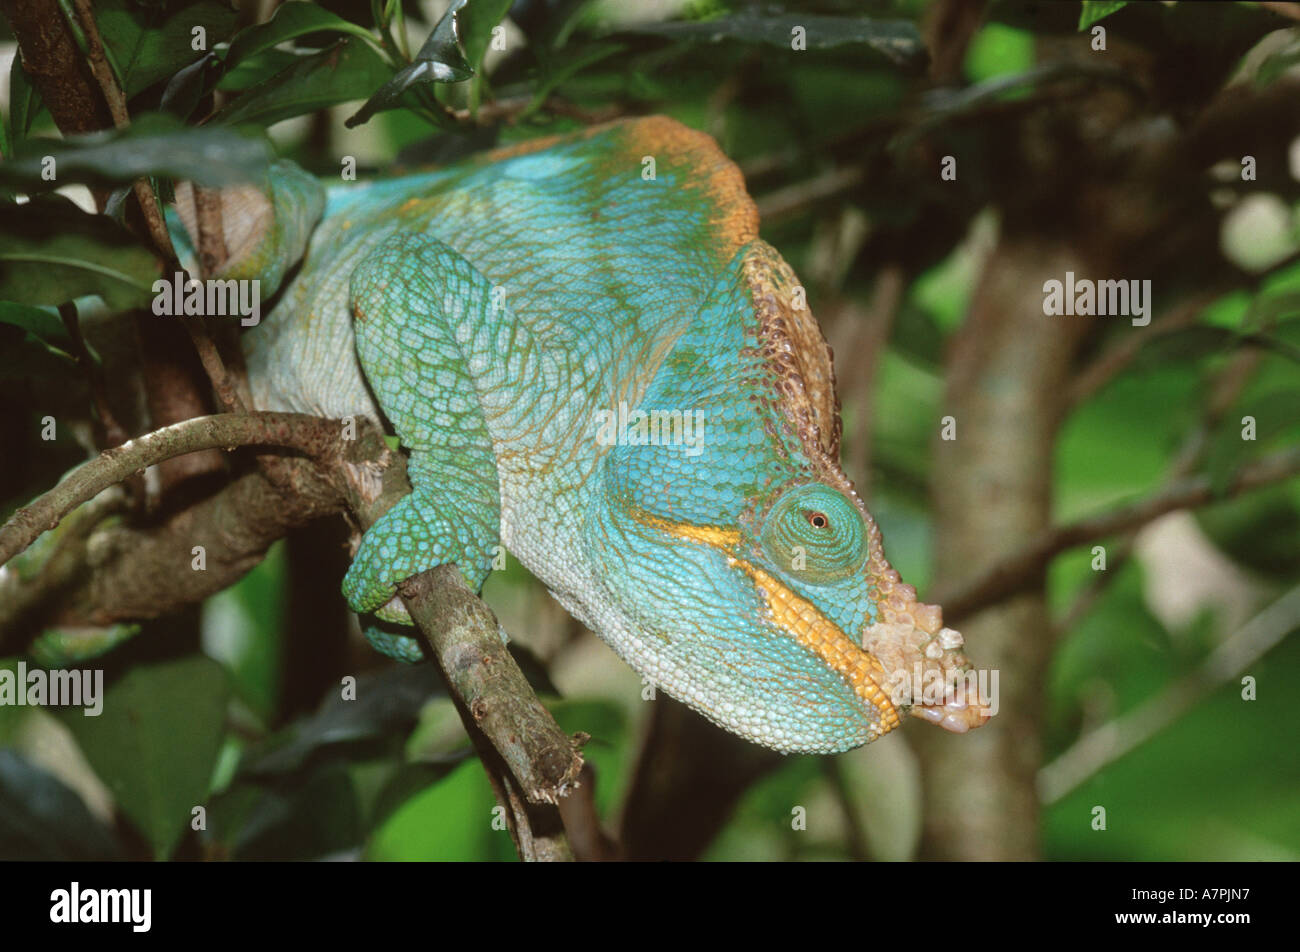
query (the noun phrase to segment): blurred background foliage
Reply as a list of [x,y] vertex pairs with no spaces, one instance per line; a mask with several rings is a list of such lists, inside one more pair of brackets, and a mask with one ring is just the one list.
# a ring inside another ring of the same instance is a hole
[[[1220,490],[1249,461],[1297,443],[1300,421],[1300,156],[1296,102],[1281,111],[1253,180],[1242,181],[1240,159],[1216,157],[1158,194],[1140,168],[1183,133],[1204,130],[1233,89],[1251,103],[1300,80],[1300,27],[1268,4],[1107,4],[877,0],[768,5],[729,0],[471,0],[461,15],[461,45],[472,79],[423,85],[399,68],[414,54],[461,76],[456,48],[426,43],[447,3],[226,4],[217,0],[99,0],[95,17],[136,125],[60,166],[85,187],[61,189],[90,211],[137,175],[188,177],[257,166],[266,156],[225,127],[265,128],[279,153],[330,179],[352,155],[361,177],[387,174],[622,115],[663,112],[714,136],[742,169],[763,217],[763,234],[796,267],[836,354],[844,418],[845,465],[881,526],[892,563],[924,595],[932,591],[935,533],[930,487],[940,417],[963,410],[945,403],[947,358],[1002,234],[1069,239],[1115,252],[1119,277],[1155,278],[1154,324],[1139,329],[1123,319],[1042,318],[1091,322],[1062,390],[1070,399],[1050,454],[1053,523],[1065,523],[1160,491],[1172,478],[1205,473]],[[365,649],[338,593],[347,537],[336,524],[291,535],[239,583],[182,616],[154,620],[99,660],[110,687],[102,718],[0,706],[0,858],[513,859],[514,848],[446,693],[426,666],[402,669]],[[1300,667],[1294,611],[1266,645],[1230,671],[1215,659],[1250,620],[1296,586],[1300,559],[1300,481],[1295,478],[1103,539],[1110,562],[1100,573],[1088,546],[1066,550],[1047,568],[1046,595],[1053,625],[1042,712],[1038,855],[1050,859],[1300,859],[1300,713],[1289,697]],[[693,852],[711,859],[906,859],[925,854],[924,776],[911,740],[920,724],[847,756],[766,761],[734,792]],[[51,271],[64,290],[30,291],[38,279],[14,266],[28,231],[0,230],[2,510],[13,511],[101,443],[84,369],[53,308],[74,296],[97,362],[113,369],[111,323],[81,278]],[[533,683],[566,731],[588,733],[598,815],[612,834],[643,776],[649,710],[639,678],[552,602],[514,560],[485,589]],[[33,162],[59,133],[6,35],[5,198],[41,191]],[[123,256],[124,237],[98,234],[68,208],[64,255],[89,262],[111,244],[128,289],[157,265]],[[37,438],[45,414],[72,421],[52,444]],[[1156,237],[1130,219],[1162,205]],[[1094,763],[1078,755],[1098,736],[1111,739]],[[944,155],[958,157],[955,182],[937,174]],[[791,25],[807,29],[807,50],[791,50]],[[1255,442],[1240,439],[1244,415],[1259,423]],[[1258,698],[1244,702],[1241,673],[1254,677]],[[345,125],[376,92],[369,121]],[[355,701],[340,698],[342,678],[355,676]],[[1106,50],[1094,50],[1093,23],[1106,29]],[[962,824],[960,790],[947,821]]]

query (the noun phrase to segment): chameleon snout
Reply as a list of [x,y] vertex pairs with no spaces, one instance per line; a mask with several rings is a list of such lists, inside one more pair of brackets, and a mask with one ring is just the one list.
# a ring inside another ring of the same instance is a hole
[[932,625],[923,625],[931,619],[927,616],[920,625],[910,619],[870,625],[863,631],[862,648],[877,659],[886,674],[886,686],[891,701],[897,709],[954,733],[962,734],[987,722],[996,710],[996,702],[990,689],[996,690],[996,678],[990,681],[989,673],[976,670],[963,652],[964,640],[960,632],[943,626],[936,616]]

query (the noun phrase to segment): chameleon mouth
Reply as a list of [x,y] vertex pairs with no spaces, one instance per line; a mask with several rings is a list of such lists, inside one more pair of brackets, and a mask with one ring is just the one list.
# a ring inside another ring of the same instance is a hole
[[740,534],[735,529],[674,523],[638,510],[633,516],[643,524],[722,552],[729,566],[746,574],[765,601],[771,622],[841,675],[871,715],[868,741],[895,730],[908,713],[955,733],[963,733],[986,722],[991,716],[978,691],[969,692],[967,675],[976,673],[960,650],[964,641],[957,631],[943,627],[939,608],[917,602],[911,586],[896,586],[882,607],[883,621],[866,627],[859,642],[843,631],[812,604],[769,573],[736,553]]
[[940,626],[937,616],[929,629],[910,620],[877,623],[864,628],[861,649],[875,658],[886,673],[886,683],[891,701],[899,710],[954,733],[963,734],[986,723],[991,717],[990,698],[982,697],[980,675],[963,653],[964,639],[956,630]]
[[901,716],[909,713],[951,732],[964,733],[989,721],[991,713],[987,698],[981,697],[978,673],[961,650],[965,641],[959,632],[942,626],[940,609],[909,600],[905,611],[898,602],[885,606],[884,617],[898,619],[866,626],[859,645],[816,609],[764,571],[743,560],[729,556],[728,563],[745,571],[766,598],[772,620],[843,676],[874,716],[869,735],[873,740],[899,727]]

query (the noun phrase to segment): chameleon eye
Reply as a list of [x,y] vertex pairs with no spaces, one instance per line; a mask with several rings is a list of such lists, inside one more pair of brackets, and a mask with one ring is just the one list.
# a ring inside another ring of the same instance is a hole
[[839,491],[820,483],[810,483],[789,488],[771,507],[761,528],[761,539],[766,555],[780,570],[815,584],[832,582],[849,577],[860,570],[867,557],[866,525],[856,507]]

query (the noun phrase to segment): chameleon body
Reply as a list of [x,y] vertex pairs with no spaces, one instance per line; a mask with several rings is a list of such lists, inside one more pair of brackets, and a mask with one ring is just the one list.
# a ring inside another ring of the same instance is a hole
[[[250,375],[258,408],[387,419],[408,453],[412,492],[364,534],[342,588],[354,610],[401,622],[396,583],[435,564],[456,563],[473,589],[481,587],[499,542],[642,676],[736,734],[783,751],[840,752],[882,736],[908,711],[958,732],[985,721],[977,701],[924,703],[910,683],[914,671],[951,679],[969,669],[959,633],[943,627],[939,609],[920,603],[885,560],[880,533],[838,464],[839,423],[830,353],[790,268],[757,234],[757,214],[739,172],[707,136],[653,116],[506,150],[439,171],[327,189],[289,165],[278,167],[269,192],[270,221],[250,228],[223,276],[261,277],[274,286],[298,255],[304,260],[264,324],[248,335]],[[381,651],[412,659],[411,638],[371,630]]]

